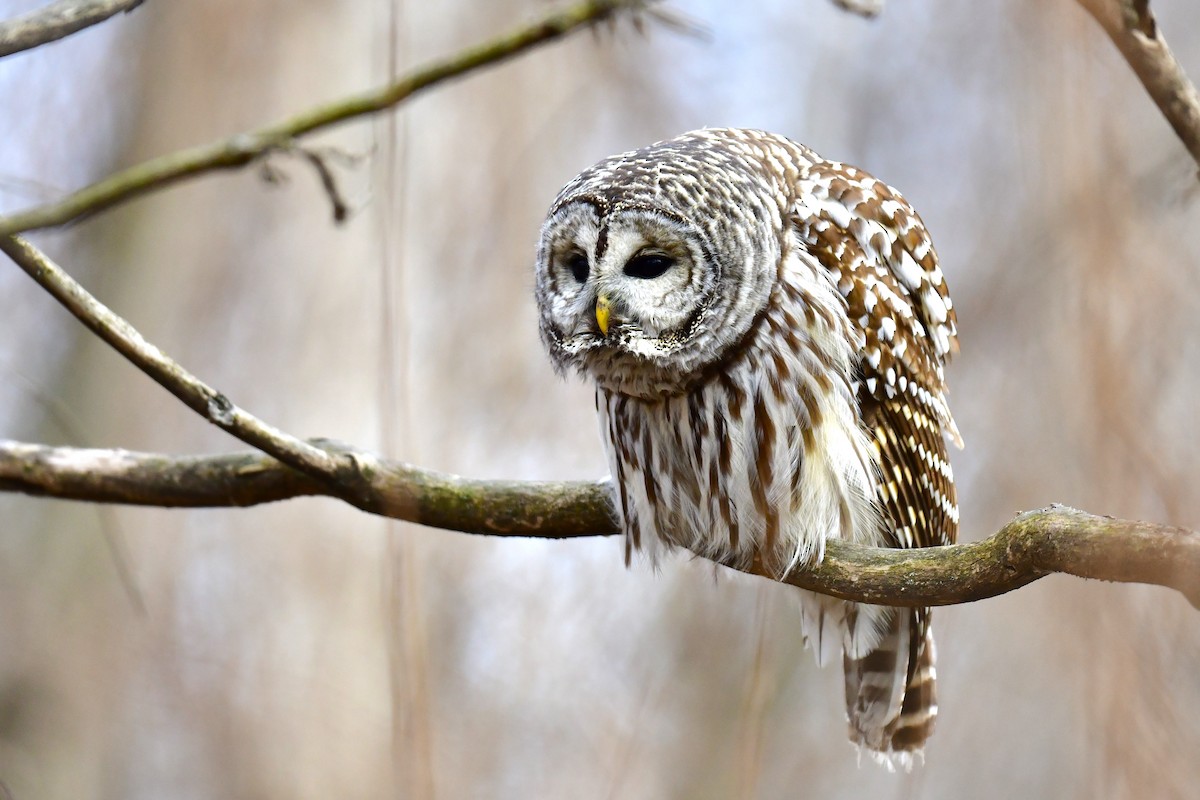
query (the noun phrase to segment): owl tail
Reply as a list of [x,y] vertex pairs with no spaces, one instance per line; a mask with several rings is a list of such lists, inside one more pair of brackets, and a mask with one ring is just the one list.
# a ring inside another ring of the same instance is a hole
[[846,702],[850,740],[870,752],[875,759],[892,770],[897,765],[910,769],[915,755],[920,757],[925,741],[932,732],[937,710],[935,687],[935,644],[927,621],[928,611],[923,609],[892,609],[886,620],[879,644],[861,658],[852,658],[848,652],[844,657]]

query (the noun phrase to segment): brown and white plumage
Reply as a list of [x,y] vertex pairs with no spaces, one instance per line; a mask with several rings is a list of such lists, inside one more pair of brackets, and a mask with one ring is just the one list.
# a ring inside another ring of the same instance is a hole
[[[752,130],[710,128],[601,161],[565,186],[550,210],[539,246],[536,291],[546,349],[559,370],[574,368],[596,382],[597,405],[628,551],[680,546],[711,558],[758,563],[776,575],[820,561],[829,537],[898,548],[954,542],[958,511],[943,435],[959,440],[945,398],[943,362],[957,346],[954,310],[922,221],[897,192],[857,169],[827,160],[783,137]],[[924,745],[936,713],[933,643],[926,610],[888,609],[802,593],[802,632],[823,663],[842,652],[851,739],[890,761],[906,761]]]

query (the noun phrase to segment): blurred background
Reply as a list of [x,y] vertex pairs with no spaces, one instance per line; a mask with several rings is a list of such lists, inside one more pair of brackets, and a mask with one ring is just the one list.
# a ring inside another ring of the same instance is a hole
[[[418,97],[394,115],[344,126],[314,140],[363,157],[339,173],[354,216],[339,228],[310,168],[288,157],[270,161],[285,181],[265,182],[258,168],[195,180],[35,241],[156,344],[249,411],[299,436],[331,436],[430,467],[481,477],[582,478],[605,474],[588,387],[554,377],[537,340],[531,269],[539,222],[560,185],[596,159],[708,124],[765,127],[868,170],[905,192],[931,229],[959,312],[962,352],[950,368],[951,402],[968,448],[954,455],[966,541],[990,535],[1016,512],[1057,501],[1100,513],[1200,528],[1200,205],[1195,166],[1106,36],[1073,1],[893,2],[873,22],[849,15],[824,0],[673,0],[665,6],[707,30],[699,39],[654,24],[606,26]],[[244,510],[179,511],[97,506],[0,494],[0,798],[781,798],[1195,797],[1200,769],[1200,615],[1170,590],[1051,577],[1005,597],[936,611],[941,713],[924,768],[895,776],[857,758],[845,738],[839,669],[817,670],[798,639],[798,612],[790,590],[684,558],[624,569],[618,540],[502,541],[392,524],[316,498]],[[213,1],[149,4],[80,35],[0,62],[0,212],[35,205],[145,158],[248,129],[384,81],[392,73],[482,40],[551,8],[547,1]],[[12,265],[0,263],[0,437],[187,454],[242,450],[97,341]],[[1193,78],[1200,77],[1200,7],[1191,0],[1155,0],[1159,24]],[[4,18],[43,3],[0,0]]]

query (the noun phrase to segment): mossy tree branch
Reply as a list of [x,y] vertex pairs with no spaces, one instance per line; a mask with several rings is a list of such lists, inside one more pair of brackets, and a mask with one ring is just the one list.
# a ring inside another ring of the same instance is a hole
[[[334,496],[373,514],[442,529],[478,534],[559,539],[614,534],[617,528],[610,514],[608,482],[526,482],[471,480],[388,460],[326,441],[311,442],[324,450],[346,454],[357,466],[351,483],[335,488],[296,471],[265,455],[247,453],[205,457],[179,457],[123,451],[62,448],[0,440],[0,490],[93,502],[194,508],[247,506],[305,496]],[[1018,515],[996,533],[980,542],[914,550],[877,549],[831,540],[822,564],[784,576],[785,583],[845,599],[901,606],[946,605],[974,601],[1009,592],[1047,575],[1061,573],[1099,580],[1156,584],[1178,590],[1200,609],[1200,534],[1185,529],[1097,516],[1059,505]],[[725,564],[758,575],[754,566]]]

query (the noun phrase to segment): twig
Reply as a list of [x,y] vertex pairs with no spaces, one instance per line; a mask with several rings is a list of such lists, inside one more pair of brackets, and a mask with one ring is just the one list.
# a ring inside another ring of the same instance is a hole
[[120,12],[129,12],[141,4],[143,0],[58,0],[42,8],[4,22],[0,22],[0,58],[58,40],[104,21]]
[[388,110],[421,91],[504,60],[610,17],[620,10],[645,6],[646,0],[588,0],[547,14],[537,21],[495,39],[417,69],[380,89],[320,106],[273,125],[143,162],[70,194],[63,200],[0,218],[0,237],[20,232],[64,224],[154,190],[165,188],[183,179],[211,171],[240,168],[276,149],[286,149],[296,138],[356,118]]
[[[613,534],[617,530],[609,510],[608,482],[524,482],[472,480],[383,459],[370,453],[353,452],[364,481],[355,493],[343,493],[264,456],[252,453],[182,458],[117,450],[59,448],[0,440],[0,490],[68,499],[172,507],[214,507],[245,506],[302,496],[333,495],[371,513],[437,528],[480,534],[558,539]],[[1021,514],[988,539],[968,544],[912,550],[870,548],[839,541],[829,542],[822,564],[785,576],[786,583],[841,598],[889,605],[922,606],[970,602],[1012,591],[1053,572],[1103,580],[1155,584],[1177,589],[1200,609],[1200,534],[1174,527],[1102,517],[1059,506]],[[326,451],[352,452],[328,442],[318,442]],[[725,564],[752,573],[752,566]]]
[[884,4],[884,0],[833,0],[834,5],[848,12],[867,18],[873,18],[878,16],[883,10]]
[[298,153],[313,167],[317,174],[321,185],[331,205],[333,221],[338,224],[343,223],[347,218],[349,211],[348,206],[341,193],[334,174],[322,152],[311,148],[298,147],[293,150]]
[[1196,162],[1200,166],[1200,96],[1167,44],[1149,7],[1149,0],[1077,0],[1098,22],[1115,44]]
[[[294,144],[278,151],[283,154],[301,157],[315,171],[321,186],[331,206],[333,221],[337,224],[343,223],[349,216],[350,208],[343,196],[331,163],[335,158],[345,164],[355,164],[361,159],[337,148],[322,148],[308,147]],[[260,174],[267,183],[274,185],[288,184],[289,177],[287,173],[273,164],[270,157],[273,153],[266,153],[260,163]]]
[[198,379],[148,341],[126,321],[101,303],[35,247],[21,237],[0,237],[0,249],[93,332],[194,411],[232,435],[306,474],[335,485],[350,487],[348,483],[355,470],[352,460],[343,455],[334,455],[272,427],[236,406],[224,396]]

